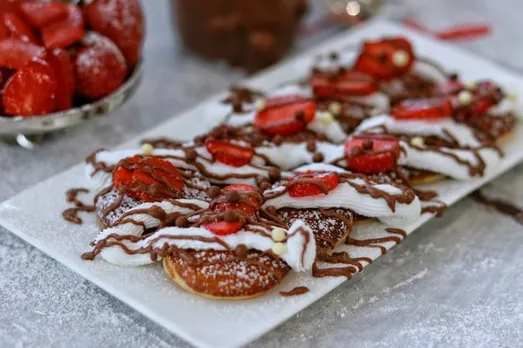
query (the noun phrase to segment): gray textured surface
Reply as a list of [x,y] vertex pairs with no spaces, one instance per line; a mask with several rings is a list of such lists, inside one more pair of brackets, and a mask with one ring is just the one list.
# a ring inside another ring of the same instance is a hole
[[[425,347],[439,346],[460,347],[523,346],[523,303],[521,296],[523,277],[520,268],[523,261],[523,228],[511,220],[475,203],[469,198],[450,209],[444,218],[433,221],[419,230],[405,242],[367,268],[363,274],[339,287],[329,295],[256,342],[252,346],[302,346]],[[0,227],[0,347],[78,347],[105,346],[149,347],[186,346],[182,341]],[[193,105],[208,95],[241,78],[241,74],[193,58],[183,53],[171,33],[165,0],[146,1],[149,18],[149,37],[146,47],[146,76],[141,89],[132,101],[108,118],[103,118],[50,138],[35,153],[0,144],[0,201],[76,163],[95,147],[111,147]],[[523,48],[519,46],[523,5],[519,0],[490,1],[486,0],[408,0],[404,7],[387,13],[396,16],[406,12],[434,28],[465,21],[490,21],[496,30],[488,39],[462,44],[465,48],[513,66],[523,68]],[[516,202],[523,202],[523,165],[490,184],[489,191]]]

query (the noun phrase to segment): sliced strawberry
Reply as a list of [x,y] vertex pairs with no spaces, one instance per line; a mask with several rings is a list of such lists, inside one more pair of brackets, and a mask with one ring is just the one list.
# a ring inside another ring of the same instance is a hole
[[92,30],[94,30],[108,37],[119,47],[126,59],[127,63],[131,68],[135,66],[141,55],[141,51],[144,35],[144,15],[139,0],[95,0],[86,4],[83,8],[87,21]]
[[355,136],[347,141],[345,145],[345,151],[347,163],[347,167],[354,172],[368,174],[374,174],[388,171],[393,169],[396,165],[401,150],[397,139],[391,136],[381,135],[362,135],[360,136]]
[[45,61],[39,60],[29,62],[24,68],[17,71],[8,81],[3,92],[2,101],[5,112],[11,115],[19,115],[24,116],[41,115],[49,113],[53,111],[55,103],[55,98],[58,88],[58,83],[54,71]]
[[[220,203],[216,204],[215,209],[223,211],[231,209],[236,209],[241,210],[251,215],[258,211],[261,202],[257,198],[255,195],[249,195],[249,199],[250,203],[243,202],[235,203]],[[252,186],[243,184],[234,184],[225,187],[221,190],[226,192],[229,191],[252,192],[258,192],[258,190]]]
[[58,111],[66,110],[71,108],[73,104],[73,98],[76,87],[76,83],[74,73],[74,68],[68,52],[59,48],[52,49],[54,50],[46,52],[45,59],[54,70],[58,79],[59,89],[56,98],[55,110]]
[[436,120],[449,117],[451,116],[453,109],[451,101],[445,97],[437,97],[433,98],[406,99],[392,108],[391,113],[393,117],[399,120]]
[[307,172],[298,174],[288,183],[288,192],[291,197],[301,197],[312,196],[322,194],[326,194],[336,188],[339,183],[339,178],[337,173],[333,172]]
[[6,67],[14,69],[20,69],[24,67],[30,61],[34,58],[39,56],[44,53],[44,48],[30,43],[26,43],[15,39],[6,39],[0,42],[0,66]]
[[391,79],[405,74],[410,70],[414,62],[415,58],[412,47],[409,41],[404,38],[398,37],[396,38],[389,38],[376,41],[368,41],[363,44],[362,50],[354,66],[354,70],[366,73],[374,77],[381,79]]
[[269,134],[274,135],[291,135],[302,131],[314,118],[316,111],[316,103],[309,99],[299,96],[287,96],[283,97],[278,97],[267,100],[264,109],[260,110],[256,116],[254,126]]
[[41,32],[44,46],[51,49],[56,48],[65,48],[75,43],[79,42],[83,39],[85,31],[84,30],[84,21],[82,12],[78,6],[71,4],[66,6],[68,11],[66,19],[52,23],[44,27]]
[[[127,158],[121,161],[113,172],[113,187],[131,196],[148,202],[175,197],[179,191],[183,189],[184,183],[180,173],[170,162],[157,157],[144,157],[136,156],[131,158]],[[155,185],[155,194],[149,192],[145,188]]]
[[495,104],[493,100],[490,98],[481,98],[476,101],[473,105],[473,109],[475,113],[480,114],[484,114]]
[[233,234],[239,231],[243,226],[244,225],[240,222],[233,222],[219,221],[221,222],[216,222],[205,224],[202,226],[216,235],[224,236],[227,235]]
[[22,1],[18,0],[0,0],[0,14],[8,12],[16,13],[18,10],[19,3]]
[[8,12],[1,15],[0,21],[3,25],[6,30],[8,36],[19,40],[24,42],[36,44],[38,43],[38,39],[30,26],[20,17],[14,13]]
[[254,155],[254,150],[248,145],[238,145],[230,141],[224,140],[219,140],[210,138],[205,141],[205,145],[209,153],[218,161],[225,164],[236,167],[240,167],[249,163]]
[[313,89],[314,93],[317,97],[333,97],[356,96],[363,96],[371,94],[377,91],[377,87],[373,78],[365,73],[350,71],[335,77],[322,75],[314,76],[311,81],[311,85]]
[[8,80],[12,74],[13,72],[11,69],[3,67],[0,67],[0,91],[2,90],[5,84]]
[[68,15],[68,7],[66,4],[56,1],[51,1],[49,2],[25,2],[20,5],[20,11],[28,22],[34,27],[40,29],[50,24],[66,19]]
[[91,31],[84,40],[85,46],[78,49],[73,59],[77,84],[77,91],[79,95],[88,99],[98,99],[108,95],[120,87],[127,75],[127,67],[125,59],[119,49],[112,41],[105,37]]
[[443,96],[454,95],[458,94],[464,87],[463,83],[461,81],[455,80],[457,81],[450,81],[438,87],[438,90],[439,94]]

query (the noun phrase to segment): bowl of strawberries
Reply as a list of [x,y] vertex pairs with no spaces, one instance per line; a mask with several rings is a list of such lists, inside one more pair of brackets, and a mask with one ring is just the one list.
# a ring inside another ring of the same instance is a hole
[[86,0],[82,1],[34,0],[0,0],[0,136],[38,135],[70,127],[93,117],[109,113],[124,103],[134,92],[139,84],[142,74],[141,54],[144,37],[144,16],[139,0]]

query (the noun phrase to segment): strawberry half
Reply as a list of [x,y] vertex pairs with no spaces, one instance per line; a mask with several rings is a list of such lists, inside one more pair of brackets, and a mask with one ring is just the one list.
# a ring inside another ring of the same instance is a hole
[[45,61],[39,60],[29,62],[24,68],[17,71],[8,81],[3,91],[2,102],[5,112],[11,115],[31,116],[47,114],[54,110],[55,101],[55,97],[58,90],[58,82],[54,71]]
[[94,0],[87,3],[83,8],[84,13],[87,21],[92,30],[96,31],[109,38],[119,47],[126,59],[127,63],[131,68],[135,66],[141,55],[141,51],[144,35],[144,15],[139,0]]
[[411,43],[407,39],[400,37],[388,38],[376,41],[368,41],[364,42],[361,52],[354,66],[354,70],[366,73],[376,78],[388,80],[406,74],[411,68],[415,59]]
[[38,39],[30,26],[20,17],[14,13],[8,12],[0,15],[0,25],[4,26],[5,30],[3,35],[7,35],[7,36],[24,42],[36,44],[38,43]]
[[375,174],[388,171],[395,168],[401,150],[397,139],[391,136],[381,135],[362,135],[360,136],[355,136],[347,141],[345,145],[345,151],[347,163],[347,167],[351,170],[355,172],[367,174]]
[[[261,203],[255,195],[249,195],[249,199],[250,203],[243,202],[237,203],[220,203],[216,204],[215,209],[222,211],[233,209],[241,210],[251,215],[257,212]],[[229,191],[252,192],[260,192],[252,186],[243,184],[234,184],[225,187],[221,190],[226,192]]]
[[97,33],[91,32],[85,38],[83,47],[79,48],[73,58],[78,94],[87,99],[98,99],[106,96],[114,91],[121,86],[127,75],[127,66],[124,57],[116,45],[109,39]]
[[50,1],[48,2],[24,2],[20,4],[20,11],[28,22],[34,27],[40,29],[52,23],[66,19],[68,15],[68,6],[62,2],[54,1]]
[[445,97],[437,97],[433,98],[429,98],[409,99],[405,100],[394,106],[391,110],[391,114],[395,119],[402,120],[438,120],[444,118],[450,117],[453,111],[453,107],[451,101]]
[[204,224],[203,227],[212,232],[213,234],[223,236],[233,234],[237,232],[242,228],[243,224],[240,222],[233,222],[219,221],[221,222],[216,222]]
[[205,141],[205,145],[209,153],[218,161],[225,164],[236,167],[240,167],[249,163],[254,155],[254,151],[251,146],[245,145],[238,145],[227,140],[219,140],[210,138]]
[[295,96],[288,96],[272,98],[267,100],[264,109],[260,110],[256,116],[254,126],[271,135],[291,135],[302,131],[314,118],[316,111],[316,103],[309,99],[297,95]]
[[56,48],[46,52],[45,59],[54,70],[58,81],[59,87],[56,97],[55,110],[58,111],[67,110],[73,106],[73,98],[76,87],[76,83],[74,73],[74,69],[68,53],[64,49]]
[[71,4],[67,6],[67,17],[63,20],[56,22],[54,22],[46,26],[41,30],[43,43],[45,47],[50,49],[57,48],[66,48],[75,43],[79,42],[83,39],[85,31],[84,30],[84,21],[82,12],[78,6]]
[[307,172],[295,175],[288,185],[288,192],[291,197],[300,197],[313,196],[321,194],[326,194],[334,189],[338,186],[339,182],[338,174],[334,172]]
[[39,56],[44,53],[44,48],[33,44],[20,41],[16,39],[11,38],[0,41],[0,66],[15,69],[21,69],[34,58]]
[[[176,167],[166,160],[156,157],[147,157],[135,156],[121,161],[113,172],[113,184],[114,188],[123,192],[132,197],[138,198],[144,201],[149,202],[176,197],[179,191],[183,189],[184,185],[184,181]],[[154,194],[146,188],[155,186]]]
[[327,97],[362,96],[371,94],[377,91],[377,87],[373,78],[365,73],[349,71],[338,76],[333,76],[317,75],[312,78],[311,83],[314,93],[318,97]]

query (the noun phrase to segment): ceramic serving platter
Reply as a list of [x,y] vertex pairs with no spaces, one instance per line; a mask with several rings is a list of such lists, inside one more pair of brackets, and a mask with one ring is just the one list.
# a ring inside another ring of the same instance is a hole
[[[93,216],[83,215],[84,224],[78,226],[65,222],[60,214],[67,205],[64,196],[66,190],[73,187],[84,187],[88,185],[83,163],[43,182],[0,204],[0,223],[19,236],[180,337],[199,347],[237,347],[252,341],[322,297],[346,280],[342,277],[316,279],[307,274],[290,275],[280,287],[254,300],[236,302],[207,300],[190,294],[180,289],[169,280],[159,264],[138,268],[124,268],[99,260],[89,262],[81,260],[80,255],[89,248],[89,243],[99,231]],[[517,75],[471,54],[425,37],[401,27],[383,22],[372,22],[349,33],[345,33],[299,57],[275,67],[247,81],[248,85],[265,90],[305,74],[314,58],[318,54],[357,44],[362,40],[387,35],[405,35],[411,39],[418,54],[435,60],[448,70],[459,72],[464,79],[492,78],[506,87],[523,95],[523,78]],[[518,125],[509,144],[504,149],[506,154],[498,166],[481,179],[464,182],[446,180],[430,187],[439,192],[441,200],[450,205],[507,170],[523,159],[523,127]],[[202,114],[209,101],[162,124],[121,147],[135,147],[140,139],[160,136],[187,139],[206,130],[210,126],[202,121]],[[381,224],[373,223],[356,228],[355,238],[371,238],[385,233]],[[298,285],[307,286],[311,292],[295,297],[282,297],[277,291],[289,290]],[[375,259],[381,255],[376,248],[360,248],[352,251],[355,257],[363,255]],[[420,220],[404,229],[409,234],[430,219],[431,215],[424,215]],[[384,247],[391,248],[395,243],[387,243]],[[98,146],[93,143],[93,150]]]

